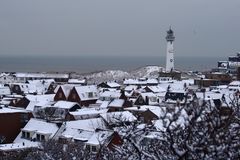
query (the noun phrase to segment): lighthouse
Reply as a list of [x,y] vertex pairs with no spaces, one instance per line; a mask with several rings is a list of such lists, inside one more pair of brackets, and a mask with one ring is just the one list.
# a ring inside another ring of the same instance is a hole
[[171,28],[170,26],[170,28],[167,32],[166,41],[167,39],[167,46],[166,61],[166,72],[172,72],[174,69],[174,53],[173,42],[175,39],[173,30]]

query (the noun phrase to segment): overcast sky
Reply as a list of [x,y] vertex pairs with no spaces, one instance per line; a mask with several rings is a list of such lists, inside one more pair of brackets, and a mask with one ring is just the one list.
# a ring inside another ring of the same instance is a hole
[[147,55],[152,56],[165,56],[166,52],[166,40],[165,42],[166,31],[171,24],[176,36],[175,45],[176,56],[218,56],[222,57],[234,54],[240,50],[240,0],[63,0],[0,0],[0,55],[50,55],[54,56],[61,55],[74,56],[79,55],[83,56],[88,55],[112,55],[143,56]]

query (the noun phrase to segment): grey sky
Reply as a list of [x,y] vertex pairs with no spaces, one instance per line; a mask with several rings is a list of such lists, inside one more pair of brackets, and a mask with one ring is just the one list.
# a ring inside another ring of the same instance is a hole
[[240,50],[240,0],[135,0],[52,0],[0,0],[0,55],[86,55],[129,55],[133,56],[140,55],[159,56],[157,55],[165,56],[166,45],[165,38],[167,28],[171,25],[176,35],[175,47],[177,56],[228,56]]

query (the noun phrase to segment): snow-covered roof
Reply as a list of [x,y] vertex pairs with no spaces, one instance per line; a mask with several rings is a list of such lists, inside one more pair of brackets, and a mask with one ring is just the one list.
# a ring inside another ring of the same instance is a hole
[[54,99],[55,94],[51,94],[37,95],[33,95],[29,94],[25,96],[29,101],[39,102],[46,101],[53,101]]
[[29,143],[24,144],[26,143],[16,143],[4,144],[0,144],[0,151],[9,151],[18,150],[30,148],[36,148],[40,147],[40,143],[38,142],[27,142]]
[[54,93],[57,93],[60,88],[60,86],[63,91],[65,96],[68,97],[70,93],[70,92],[73,88],[74,87],[78,85],[70,84],[66,84],[62,85],[59,85],[55,88]]
[[156,97],[156,94],[155,94],[151,92],[143,92],[145,93],[140,93],[145,100],[146,98],[147,97]]
[[122,107],[125,101],[124,99],[115,99],[107,106],[110,107]]
[[169,93],[181,93],[186,94],[188,92],[186,90],[180,89],[178,90],[170,90]]
[[128,79],[124,80],[123,84],[126,85],[141,85],[154,84],[158,84],[158,80],[156,79],[149,79],[143,78],[145,79]]
[[105,144],[107,139],[114,133],[114,131],[108,130],[107,130],[89,131],[80,129],[72,128],[67,128],[61,135],[61,137],[70,138],[72,139],[81,141],[87,143],[85,144],[96,145]]
[[14,95],[7,95],[4,97],[10,98],[14,98],[12,99],[19,98],[23,98],[25,96],[21,95],[17,95],[13,94]]
[[19,78],[69,78],[69,74],[57,73],[22,73],[18,72],[20,73],[15,73],[14,75]]
[[38,106],[45,106],[51,102],[53,102],[55,94],[47,94],[45,95],[26,95],[26,97],[30,102],[26,108],[26,110],[31,111],[33,111],[35,106],[37,105]]
[[124,93],[126,97],[131,97],[134,92],[134,91],[129,92],[125,91]]
[[217,88],[224,89],[228,87],[227,85],[221,85],[217,86]]
[[111,131],[107,130],[109,131],[99,131],[94,133],[86,143],[86,144],[95,145],[100,145],[104,144],[107,139],[115,132]]
[[156,99],[160,99],[156,96],[158,95],[152,92],[144,92],[146,93],[141,93],[141,97],[142,96],[144,100],[146,100],[148,96],[148,101],[149,105],[156,105],[160,102]]
[[0,89],[0,95],[10,95],[11,93],[10,88],[7,86],[1,86]]
[[221,99],[222,95],[221,93],[217,93],[209,91],[204,93],[202,92],[196,92],[197,99],[198,98],[203,99],[205,95],[205,100],[220,99]]
[[54,107],[58,108],[67,109],[71,109],[73,106],[78,105],[79,105],[79,104],[75,102],[63,101],[59,101],[55,103],[54,106]]
[[79,96],[82,101],[86,100],[90,100],[97,99],[99,98],[99,94],[97,88],[97,86],[95,85],[90,85],[86,86],[81,86],[75,87],[76,90]]
[[160,86],[147,86],[149,89],[153,91],[153,93],[165,92],[166,90],[167,89]]
[[135,90],[139,87],[136,85],[128,85],[130,86],[126,86],[124,90],[126,91],[130,91]]
[[194,79],[185,79],[180,82],[186,83],[186,85],[194,85]]
[[100,104],[99,108],[107,108],[110,102],[111,101],[102,101],[101,106]]
[[102,114],[101,115],[102,118],[109,123],[113,124],[111,123],[126,122],[132,122],[137,120],[137,119],[131,112],[127,111],[122,111],[124,112],[110,112]]
[[78,120],[66,122],[66,132],[69,131],[67,130],[72,128],[88,131],[96,131],[94,130],[98,128],[105,129],[106,129],[106,126],[104,122],[101,118],[91,118],[93,119]]
[[114,88],[120,87],[122,86],[115,82],[106,82],[106,83],[109,87]]
[[[46,108],[44,107],[47,107],[52,106],[57,102],[53,101],[41,101],[35,104],[35,106]],[[31,102],[30,101],[30,103],[31,103]]]
[[5,73],[0,73],[0,77],[10,76],[10,73],[7,73],[3,72]]
[[46,83],[50,84],[55,82],[55,80],[53,79],[42,79],[38,80],[30,80],[26,81],[30,84],[33,84]]
[[31,118],[26,125],[22,130],[30,130],[40,133],[46,133],[51,134],[52,137],[57,131],[59,129],[57,125],[54,123],[47,122],[43,120],[32,118]]
[[240,81],[231,81],[233,82],[229,83],[229,86],[239,86],[240,88]]
[[46,82],[44,83],[40,82],[40,79],[39,81],[32,83],[11,83],[11,86],[16,85],[18,85],[23,93],[28,94],[28,93],[32,93],[43,94],[47,92],[49,87],[51,83],[49,82],[50,83]]
[[184,88],[184,83],[186,82],[182,81],[173,81],[173,83],[162,83],[158,85],[158,86],[167,90],[167,89],[170,85],[170,90],[183,90]]
[[84,79],[79,80],[81,79],[70,79],[69,78],[68,83],[75,84],[85,84],[86,82],[86,80]]
[[106,97],[119,98],[121,95],[122,94],[118,91],[107,91],[100,93],[100,97]]
[[85,142],[89,140],[88,139],[94,134],[94,131],[88,131],[80,129],[74,128],[67,128],[61,135],[61,137],[70,138],[81,141]]
[[0,114],[3,113],[28,113],[28,111],[21,109],[9,108],[5,107],[1,107],[0,110]]
[[94,108],[85,108],[81,109],[78,109],[78,110],[74,112],[71,112],[69,113],[75,117],[75,116],[78,117],[76,116],[91,115],[99,115],[103,113],[105,113],[109,110],[108,109],[104,109]]
[[[45,134],[49,135],[49,139],[53,138],[53,137],[59,129],[59,127],[54,123],[47,122],[43,120],[32,118],[31,118],[22,130],[23,131],[31,132],[34,134],[29,138],[33,139],[36,138],[36,134]],[[22,137],[22,133],[20,132],[16,139],[15,138],[14,143],[23,143],[23,142],[27,144],[27,143],[31,142],[31,140],[23,138]]]
[[164,113],[165,111],[166,113],[166,107],[153,106],[147,105],[142,105],[144,106],[134,107],[125,108],[125,110],[130,111],[144,112],[148,110],[149,110],[157,116],[159,117],[163,115]]

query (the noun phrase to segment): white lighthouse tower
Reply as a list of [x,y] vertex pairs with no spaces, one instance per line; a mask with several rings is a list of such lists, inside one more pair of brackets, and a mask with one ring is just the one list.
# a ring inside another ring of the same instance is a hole
[[174,33],[171,28],[170,26],[170,28],[167,32],[166,41],[167,39],[167,46],[166,61],[166,72],[172,72],[174,69],[174,54],[173,41],[175,40]]

